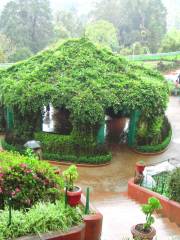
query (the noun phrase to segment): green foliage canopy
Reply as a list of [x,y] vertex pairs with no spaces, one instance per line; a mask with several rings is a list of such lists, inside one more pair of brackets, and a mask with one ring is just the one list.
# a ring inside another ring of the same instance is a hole
[[172,29],[174,30],[172,30],[166,34],[166,35],[163,40],[161,45],[160,52],[172,52],[179,51],[180,49],[180,30]]
[[161,41],[163,37],[166,32],[166,10],[163,5],[161,0],[125,0],[127,1],[122,0],[116,1],[118,0],[101,0],[96,3],[96,7],[93,13],[95,21],[102,19],[111,22],[116,28],[118,32],[119,44],[125,47],[125,48],[131,46],[134,42],[139,42],[150,49],[151,51],[155,52],[159,47]]
[[90,39],[93,43],[99,44],[99,45],[107,48],[111,50],[117,51],[119,46],[117,35],[117,32],[115,28],[112,23],[102,20],[101,20],[88,24],[85,31],[85,36]]
[[49,0],[28,0],[24,1],[18,0],[12,0],[7,3],[4,8],[0,16],[0,31],[8,37],[16,46],[18,48],[24,47],[29,49],[33,53],[37,52],[42,49],[50,42],[52,34],[52,29],[53,29],[51,12]]
[[163,76],[159,73],[126,60],[120,56],[106,50],[99,49],[88,40],[83,38],[82,39],[70,40],[60,45],[40,53],[29,59],[14,65],[6,70],[0,70],[0,89],[1,87],[0,101],[4,104],[16,108],[16,111],[22,112],[37,112],[45,105],[51,102],[55,106],[65,106],[71,113],[71,117],[74,123],[87,124],[94,125],[102,121],[106,110],[110,108],[116,113],[125,109],[130,111],[139,110],[147,117],[151,117],[163,114],[167,106],[169,90]]

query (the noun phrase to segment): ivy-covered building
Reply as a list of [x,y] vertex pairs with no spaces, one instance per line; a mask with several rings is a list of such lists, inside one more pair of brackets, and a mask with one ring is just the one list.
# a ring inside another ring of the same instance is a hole
[[[69,40],[62,44],[39,53],[27,60],[16,64],[5,70],[0,70],[0,87],[1,91],[0,100],[0,109],[1,113],[0,124],[0,129],[5,128],[7,143],[16,144],[22,144],[29,139],[36,138],[42,141],[48,158],[54,158],[75,159],[86,156],[90,157],[104,155],[106,150],[98,145],[97,138],[97,134],[105,119],[105,115],[116,116],[124,116],[130,118],[130,128],[128,141],[130,146],[135,147],[147,145],[151,146],[162,144],[165,140],[170,139],[170,127],[165,116],[165,111],[167,106],[169,95],[168,84],[160,73],[144,67],[139,64],[128,61],[123,58],[104,49],[99,49],[88,40],[83,38],[76,40]],[[69,135],[50,135],[41,133],[43,107],[48,105],[49,103],[67,113],[72,129]],[[13,128],[8,129],[7,122],[7,116],[13,113]]]

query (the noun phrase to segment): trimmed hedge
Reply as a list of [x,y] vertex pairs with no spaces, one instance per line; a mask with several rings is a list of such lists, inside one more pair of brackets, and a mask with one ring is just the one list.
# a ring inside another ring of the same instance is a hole
[[49,133],[39,132],[35,134],[35,139],[41,142],[42,143],[43,155],[43,159],[52,160],[62,161],[67,162],[79,163],[100,164],[106,163],[110,161],[111,161],[112,157],[111,153],[108,152],[105,146],[101,145],[98,145],[87,141],[87,142],[82,141],[82,143],[78,144],[77,144],[72,135],[61,135]]
[[165,139],[161,144],[153,145],[137,146],[134,148],[138,151],[144,153],[154,153],[162,151],[167,148],[167,147],[169,144],[171,140],[172,134],[172,129],[170,129],[169,132],[168,136]]
[[70,135],[62,135],[50,133],[40,132],[36,133],[35,134],[35,139],[41,142],[42,144],[43,152],[54,153],[60,153],[62,152],[66,154],[71,155],[74,150],[74,141],[72,136]]
[[6,142],[5,140],[2,140],[1,143],[2,148],[7,151],[14,152],[20,152],[18,153],[24,154],[25,153],[25,149],[21,146],[17,145],[15,146]]
[[81,163],[98,164],[104,164],[110,162],[112,159],[112,154],[110,153],[106,154],[108,155],[91,156],[78,156],[80,157],[73,155],[68,155],[49,153],[43,153],[43,157],[44,159],[60,161],[65,162]]

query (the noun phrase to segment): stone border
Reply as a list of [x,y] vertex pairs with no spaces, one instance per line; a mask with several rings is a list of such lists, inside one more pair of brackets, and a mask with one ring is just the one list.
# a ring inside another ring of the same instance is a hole
[[161,202],[162,208],[162,209],[157,212],[159,212],[164,216],[168,218],[169,218],[170,221],[174,222],[178,225],[180,226],[180,203],[174,201],[169,199],[168,198],[150,190],[140,186],[134,183],[134,179],[130,179],[128,182],[128,196],[142,204],[145,204],[147,201],[149,197],[156,197]]
[[59,161],[61,162],[58,161],[44,160],[47,161],[54,166],[60,166],[64,165],[65,166],[69,166],[73,164],[74,164],[79,167],[87,167],[91,168],[96,167],[102,167],[107,166],[111,164],[112,160],[109,162],[102,164],[84,164],[69,162],[63,162]]

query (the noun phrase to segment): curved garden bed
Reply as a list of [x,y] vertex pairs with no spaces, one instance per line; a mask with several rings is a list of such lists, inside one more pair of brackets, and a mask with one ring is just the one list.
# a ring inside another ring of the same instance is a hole
[[159,154],[165,151],[169,145],[171,141],[172,135],[172,129],[170,129],[168,134],[167,136],[161,144],[153,145],[136,146],[133,150],[138,153],[148,155],[155,154]]
[[174,222],[179,225],[180,225],[180,203],[177,202],[169,199],[168,198],[150,190],[138,185],[134,183],[134,179],[130,179],[128,183],[128,193],[129,197],[130,197],[141,203],[145,204],[147,201],[149,197],[156,197],[161,202],[162,208],[163,209],[159,210],[162,214],[170,219],[170,221]]

